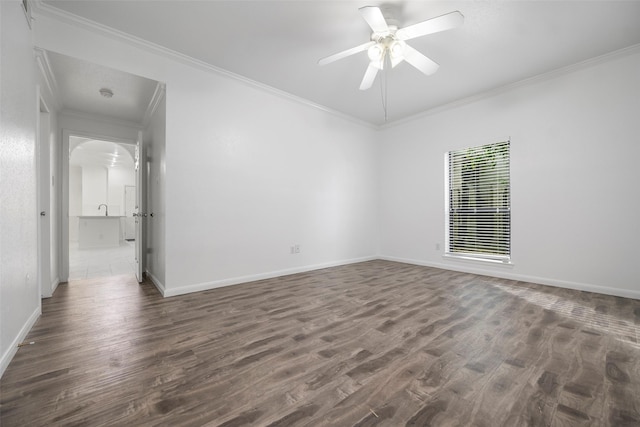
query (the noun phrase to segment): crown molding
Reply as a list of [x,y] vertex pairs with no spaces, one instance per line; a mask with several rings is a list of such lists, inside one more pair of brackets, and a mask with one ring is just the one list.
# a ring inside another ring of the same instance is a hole
[[[491,89],[480,93],[437,106],[397,120],[379,124],[372,123],[270,86],[248,78],[154,43],[85,18],[70,13],[45,4],[40,0],[35,0],[32,7],[33,14],[46,16],[129,45],[135,48],[150,52],[200,70],[212,73],[258,89],[283,99],[289,100],[338,117],[345,120],[373,130],[383,130],[415,121],[419,119],[480,101],[518,88],[548,80],[580,70],[619,57],[640,52],[640,44],[633,45],[573,64]],[[148,117],[145,113],[144,125]]]
[[640,44],[637,44],[606,53],[602,55],[584,60],[567,66],[556,69],[489,90],[426,110],[398,120],[381,125],[378,129],[382,130],[405,124],[433,115],[484,100],[523,87],[547,81],[585,69],[589,68],[596,65],[627,56],[640,53]]
[[43,79],[52,101],[52,105],[55,110],[60,110],[61,106],[59,100],[58,85],[49,60],[47,52],[43,49],[35,47],[34,50],[36,61],[41,75]]
[[51,18],[115,40],[119,42],[123,42],[131,46],[175,61],[182,64],[227,78],[251,87],[259,89],[272,95],[328,113],[350,122],[372,129],[379,129],[380,126],[360,119],[323,105],[311,101],[293,94],[256,81],[189,56],[130,34],[45,4],[40,0],[36,0],[33,9],[34,14]]

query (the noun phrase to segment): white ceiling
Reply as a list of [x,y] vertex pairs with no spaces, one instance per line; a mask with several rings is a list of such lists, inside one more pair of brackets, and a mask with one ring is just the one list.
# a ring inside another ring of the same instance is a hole
[[[358,87],[368,63],[366,51],[323,67],[317,65],[318,59],[369,41],[370,31],[357,9],[366,5],[382,6],[379,1],[289,1],[266,0],[256,1],[88,1],[44,0],[38,6],[45,11],[53,7],[138,37],[263,84],[375,125],[384,124],[379,74],[371,90],[363,92]],[[404,62],[388,73],[388,120],[395,121],[458,100],[640,43],[640,0],[616,1],[526,1],[502,0],[498,1],[394,1],[385,3],[393,6],[400,28],[458,9],[465,17],[463,27],[409,41],[411,45],[440,64],[438,72],[428,78]]]
[[[92,114],[96,114],[136,124],[142,123],[146,112],[156,90],[157,82],[117,70],[108,68],[59,54],[47,52],[48,61],[56,82],[57,99],[63,109]],[[109,88],[114,94],[112,98],[105,98],[99,92],[101,88]]]

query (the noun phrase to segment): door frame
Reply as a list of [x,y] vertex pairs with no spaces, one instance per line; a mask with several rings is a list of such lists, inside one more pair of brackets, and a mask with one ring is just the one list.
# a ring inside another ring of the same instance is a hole
[[145,160],[143,141],[143,136],[142,131],[138,131],[138,135],[135,148],[134,164],[135,170],[136,191],[135,196],[136,209],[135,218],[135,260],[136,278],[140,284],[144,281],[146,248],[145,241],[145,220],[147,216],[146,209],[146,194],[137,190],[144,187],[145,165]]
[[[84,131],[79,131],[62,127],[62,146],[61,155],[62,159],[60,192],[61,206],[61,227],[60,242],[61,246],[60,257],[60,282],[68,282],[69,274],[69,184],[70,136],[86,138],[136,146],[136,139],[131,139],[111,136]],[[145,241],[140,242],[142,254],[146,252]],[[146,195],[146,190],[141,182],[141,188],[136,189]]]

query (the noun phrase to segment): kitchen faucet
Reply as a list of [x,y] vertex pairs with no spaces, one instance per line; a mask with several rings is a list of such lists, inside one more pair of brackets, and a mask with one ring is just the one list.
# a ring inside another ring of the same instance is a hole
[[108,206],[105,204],[100,204],[98,208],[99,211],[103,205],[105,208],[105,216],[108,216]]

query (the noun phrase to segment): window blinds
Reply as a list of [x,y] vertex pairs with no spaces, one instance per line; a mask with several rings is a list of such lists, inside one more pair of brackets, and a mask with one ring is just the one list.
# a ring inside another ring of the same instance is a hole
[[510,259],[510,142],[506,141],[457,151],[448,152],[448,241],[447,250],[448,254],[464,255],[482,258]]

